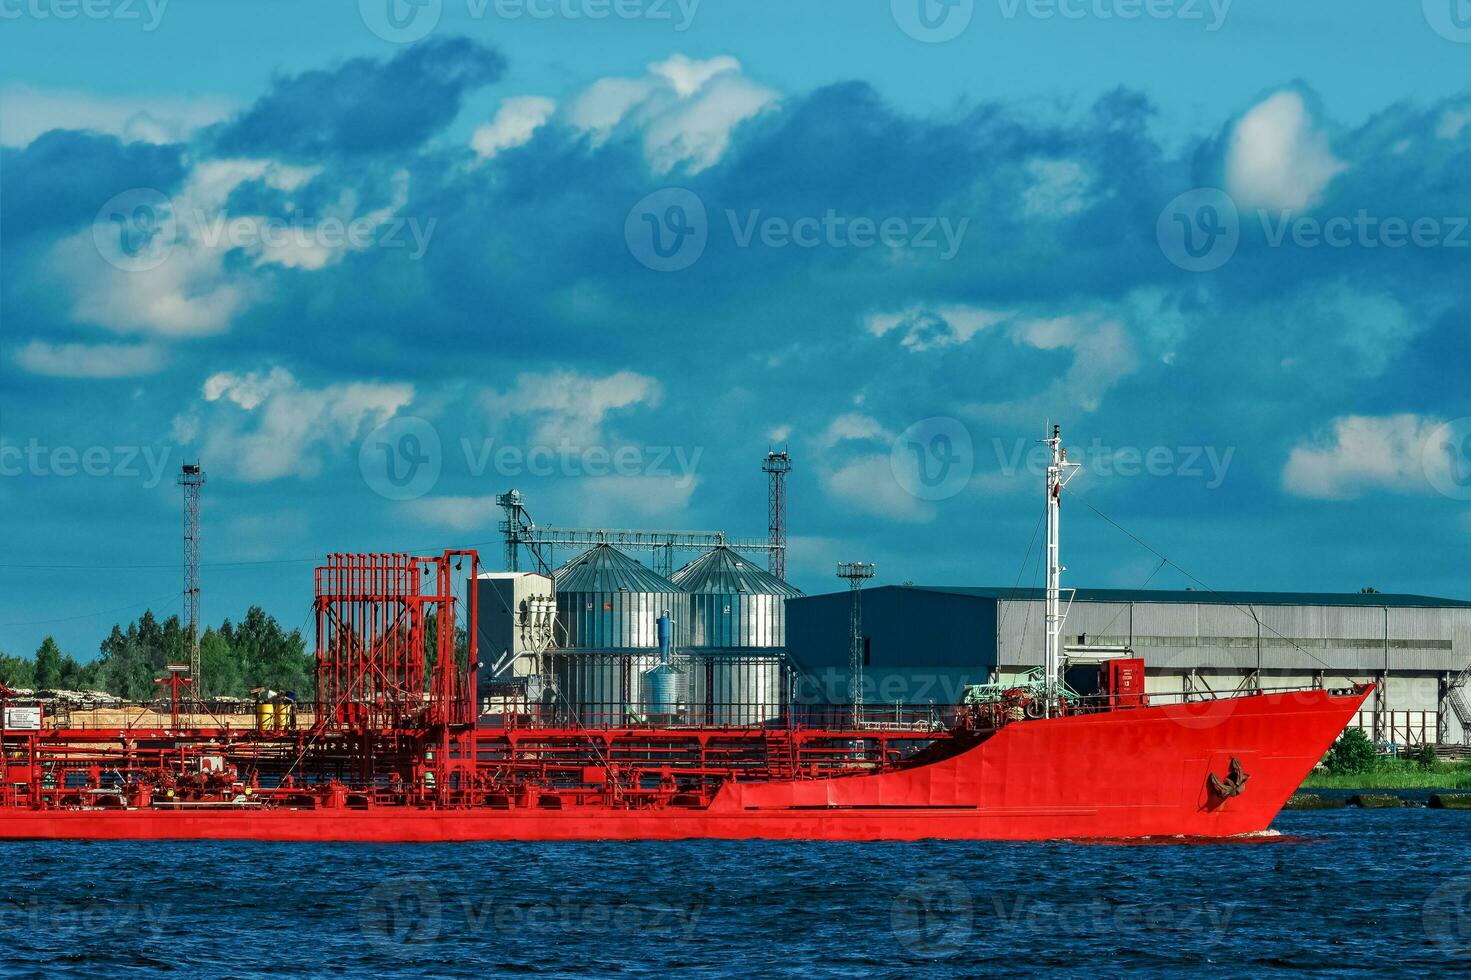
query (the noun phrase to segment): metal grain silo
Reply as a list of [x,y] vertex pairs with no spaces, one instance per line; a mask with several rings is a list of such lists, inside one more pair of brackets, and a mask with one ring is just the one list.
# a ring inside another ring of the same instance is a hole
[[789,669],[785,657],[785,601],[802,593],[740,554],[723,547],[712,550],[674,573],[671,581],[688,594],[688,625],[685,631],[686,651],[691,658],[691,708],[715,724],[745,726],[780,720],[787,698]]
[[568,705],[587,726],[625,724],[631,716],[643,713],[645,674],[660,663],[658,617],[667,612],[673,621],[675,645],[681,644],[687,612],[687,598],[678,587],[610,545],[599,545],[566,563],[553,575],[562,634],[557,637],[560,650],[554,659],[558,686]]
[[683,645],[687,598],[681,588],[609,545],[598,545],[562,566],[554,575],[559,616],[566,635],[557,638],[562,649],[606,652],[658,650],[657,619],[666,610],[674,620],[676,646]]
[[674,585],[688,594],[689,624],[684,633],[686,648],[693,652],[708,649],[779,649],[785,646],[785,600],[803,593],[727,547],[720,546],[676,571],[671,579]]

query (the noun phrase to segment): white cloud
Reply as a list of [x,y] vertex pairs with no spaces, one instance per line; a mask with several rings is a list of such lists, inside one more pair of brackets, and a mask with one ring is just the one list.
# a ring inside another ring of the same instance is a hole
[[699,479],[691,474],[640,474],[627,476],[613,475],[585,478],[574,482],[572,488],[576,496],[568,505],[579,521],[586,521],[600,526],[645,521],[679,525],[690,508],[693,493],[699,484]]
[[[202,162],[190,172],[180,191],[156,206],[152,243],[161,261],[140,269],[111,244],[110,231],[89,228],[60,241],[50,254],[49,271],[71,297],[73,318],[114,331],[179,338],[227,332],[233,319],[268,294],[268,283],[226,258],[232,253],[245,255],[254,269],[272,265],[312,271],[328,267],[349,252],[373,246],[379,228],[396,214],[408,199],[409,177],[405,170],[393,175],[393,198],[378,208],[363,210],[356,191],[344,189],[335,200],[314,211],[310,223],[301,217],[292,201],[285,201],[282,214],[231,213],[225,209],[232,193],[245,182],[256,180],[290,195],[321,174],[321,168],[289,165],[267,159],[225,159]],[[426,246],[432,227],[413,224],[403,234],[407,247]]]
[[175,244],[167,259],[152,269],[122,269],[103,260],[89,230],[59,241],[51,252],[50,273],[71,294],[71,314],[76,320],[121,333],[149,334],[168,339],[216,334],[227,330],[233,317],[243,309],[259,287],[226,272],[219,252]]
[[415,520],[427,525],[446,528],[457,531],[465,531],[494,528],[503,515],[494,495],[479,496],[448,496],[426,497],[405,502],[404,507]]
[[557,106],[554,100],[535,96],[520,96],[505,99],[490,122],[476,129],[471,138],[471,145],[480,159],[491,158],[503,150],[523,145],[529,141],[537,130],[548,121]]
[[129,377],[150,374],[163,367],[165,359],[163,351],[151,345],[101,344],[55,344],[34,340],[16,350],[15,359],[22,368],[36,374],[55,377],[99,379]]
[[221,98],[114,97],[21,85],[0,87],[0,146],[23,147],[45,132],[56,129],[88,130],[118,137],[126,142],[173,143],[185,141],[199,128],[227,118],[233,107],[229,101]]
[[567,119],[572,126],[589,134],[595,144],[603,143],[622,120],[641,102],[658,88],[658,83],[651,78],[633,79],[609,77],[594,82],[575,99],[567,110]]
[[817,446],[824,451],[818,454],[817,473],[819,482],[825,494],[857,512],[890,518],[903,522],[925,522],[933,519],[936,512],[930,504],[913,496],[898,481],[891,466],[891,451],[896,435],[875,418],[865,414],[854,412],[836,416],[817,438]]
[[776,100],[776,93],[745,78],[738,61],[726,55],[699,62],[678,54],[665,61],[651,64],[647,75],[639,79],[601,79],[574,99],[566,114],[570,124],[586,133],[596,145],[621,131],[638,135],[651,170],[662,175],[682,166],[687,173],[697,173],[719,161],[728,147],[731,132],[740,123],[756,115]]
[[1025,412],[1047,414],[1048,407],[1074,406],[1084,411],[1095,411],[1108,390],[1122,378],[1137,369],[1138,364],[1131,337],[1122,322],[1106,316],[1084,314],[1020,321],[1011,330],[1013,341],[1042,350],[1068,349],[1073,353],[1073,360],[1062,377],[1053,381],[1037,396],[1022,406]]
[[953,304],[936,306],[916,305],[896,313],[875,313],[865,319],[865,330],[878,337],[899,331],[901,346],[916,353],[968,344],[983,334],[1010,339],[1012,343],[1042,350],[1069,349],[1075,356],[1065,373],[1034,395],[1020,402],[971,406],[988,416],[1004,415],[1009,418],[1025,418],[1040,412],[1043,417],[1069,407],[1095,411],[1104,395],[1119,379],[1134,372],[1139,365],[1133,341],[1122,317],[1133,313],[1126,307],[1117,315],[1099,312],[1042,317],[1024,315],[1016,312]]
[[1344,416],[1334,420],[1331,433],[1319,438],[1312,444],[1292,448],[1281,479],[1285,490],[1299,496],[1323,499],[1351,499],[1373,489],[1410,493],[1427,492],[1432,488],[1426,477],[1423,451],[1427,440],[1440,425],[1439,421],[1413,414],[1400,414],[1389,416]]
[[1451,140],[1457,139],[1471,121],[1471,106],[1464,106],[1460,108],[1447,109],[1442,116],[1437,128],[1437,138]]
[[833,419],[824,431],[819,440],[821,446],[829,448],[848,440],[892,440],[893,436],[874,418],[858,413],[846,413]]
[[959,305],[945,305],[930,309],[920,306],[914,306],[896,313],[875,313],[866,318],[865,327],[873,336],[883,336],[902,327],[901,346],[916,353],[967,343],[979,332],[1004,321],[1013,315],[1002,311]]
[[900,485],[893,472],[889,452],[860,455],[835,468],[821,470],[820,477],[825,492],[857,512],[911,523],[928,522],[935,517],[936,511],[932,505],[917,498]]
[[681,97],[687,97],[695,93],[714,77],[724,72],[739,72],[741,68],[739,61],[732,56],[719,56],[703,61],[693,60],[682,54],[676,54],[665,61],[652,64],[648,67],[651,74],[667,80]]
[[1275,93],[1249,110],[1236,122],[1230,136],[1225,165],[1226,188],[1239,207],[1280,210],[1308,208],[1334,177],[1347,166],[1333,155],[1326,133],[1318,129],[1300,92],[1284,91]]
[[1030,161],[1027,168],[1033,182],[1022,195],[1023,210],[1028,216],[1062,217],[1078,212],[1084,207],[1091,184],[1090,176],[1081,164],[1074,160],[1038,158]]
[[352,382],[313,388],[302,385],[289,371],[278,367],[267,371],[246,373],[220,372],[207,378],[202,389],[204,406],[175,420],[174,434],[202,440],[201,455],[250,483],[291,475],[313,476],[320,472],[324,458],[352,442],[362,431],[387,421],[414,399],[413,385],[400,383]]
[[610,413],[639,406],[656,407],[662,396],[661,386],[654,378],[626,370],[598,378],[569,370],[539,374],[521,374],[510,390],[487,392],[483,398],[483,405],[493,416],[504,418],[526,417],[533,421],[532,438],[544,444],[558,444],[564,441],[583,447],[601,444],[604,440],[602,425]]

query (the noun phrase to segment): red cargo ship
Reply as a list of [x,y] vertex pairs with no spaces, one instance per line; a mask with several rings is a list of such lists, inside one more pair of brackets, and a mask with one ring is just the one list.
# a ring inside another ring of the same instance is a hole
[[1034,683],[973,691],[966,703],[945,710],[787,709],[779,720],[738,727],[683,715],[678,721],[608,723],[522,704],[484,725],[477,712],[475,590],[457,584],[476,578],[477,556],[468,550],[424,558],[401,555],[335,555],[316,573],[317,689],[308,724],[290,706],[266,706],[253,726],[233,725],[188,708],[187,679],[173,675],[172,714],[165,724],[94,727],[53,723],[0,687],[0,839],[196,838],[313,841],[415,841],[738,838],[849,840],[1221,837],[1262,832],[1367,697],[1368,689],[1259,691],[1200,702],[1171,702],[1143,693],[1143,663],[1121,651],[1088,652],[1099,665],[1099,691],[1082,697],[1065,687],[1059,526],[1060,496],[1073,470],[1054,427],[1047,484],[1047,643],[1043,671]]

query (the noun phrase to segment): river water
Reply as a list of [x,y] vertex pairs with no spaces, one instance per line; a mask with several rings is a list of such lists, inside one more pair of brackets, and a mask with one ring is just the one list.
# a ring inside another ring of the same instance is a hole
[[483,975],[506,971],[544,975],[780,974],[830,976],[1059,972],[1082,976],[1139,972],[1161,976],[1203,967],[1215,975],[1256,976],[1326,970],[1368,974],[1438,972],[1471,968],[1471,812],[1349,809],[1281,814],[1274,836],[1222,844],[959,843],[867,844],[736,842],[404,845],[400,846],[185,842],[0,844],[0,965],[5,974],[103,976],[122,970],[211,976],[352,975]]

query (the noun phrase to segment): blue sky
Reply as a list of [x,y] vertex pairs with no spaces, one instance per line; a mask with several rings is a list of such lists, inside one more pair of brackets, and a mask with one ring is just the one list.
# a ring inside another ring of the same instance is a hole
[[257,2],[2,0],[0,26],[0,651],[29,654],[47,632],[87,658],[113,622],[180,607],[178,464],[200,456],[206,468],[203,615],[212,623],[259,602],[289,627],[307,623],[313,561],[328,552],[477,546],[499,568],[496,493],[517,485],[540,522],[765,531],[762,455],[775,443],[793,452],[791,578],[808,592],[831,589],[835,560],[876,560],[882,582],[1031,584],[1025,557],[1042,501],[1032,444],[1051,417],[1086,467],[1065,518],[1070,583],[1122,587],[1192,584],[1091,511],[1107,514],[1214,588],[1471,593],[1471,422],[1466,421],[1471,273],[1471,17],[1451,3],[1152,0],[895,0],[891,3],[654,0]]

